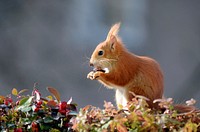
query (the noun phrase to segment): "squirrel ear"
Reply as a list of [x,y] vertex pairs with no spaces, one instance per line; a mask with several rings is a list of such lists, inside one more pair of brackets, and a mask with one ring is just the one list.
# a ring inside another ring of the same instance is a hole
[[110,46],[110,49],[113,50],[114,50],[116,45],[117,39],[113,34],[112,36],[111,34],[110,39],[108,42]]

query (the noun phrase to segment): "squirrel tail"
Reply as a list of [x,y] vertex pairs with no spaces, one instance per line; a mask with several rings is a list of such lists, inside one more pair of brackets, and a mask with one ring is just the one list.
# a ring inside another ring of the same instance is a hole
[[191,106],[180,104],[176,104],[175,103],[174,108],[178,113],[187,113],[192,112],[197,110],[197,108],[193,106]]

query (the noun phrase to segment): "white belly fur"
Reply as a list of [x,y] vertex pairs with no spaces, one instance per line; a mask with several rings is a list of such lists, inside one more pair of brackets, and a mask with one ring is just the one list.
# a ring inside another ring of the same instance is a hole
[[127,105],[127,101],[128,103],[126,96],[126,92],[128,91],[124,90],[127,88],[123,88],[115,87],[116,89],[116,96],[115,94],[116,102],[118,107],[118,109],[121,105],[124,109]]

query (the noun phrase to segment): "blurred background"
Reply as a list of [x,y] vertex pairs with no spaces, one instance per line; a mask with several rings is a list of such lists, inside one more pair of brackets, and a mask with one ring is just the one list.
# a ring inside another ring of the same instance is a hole
[[6,95],[11,93],[12,88],[23,89],[30,89],[29,94],[32,89],[35,82],[39,83],[38,88],[44,97],[50,94],[46,89],[47,86],[55,87],[61,94],[62,100],[67,100],[72,96],[74,102],[78,103],[79,108],[89,104],[100,107],[103,107],[104,100],[114,102],[114,91],[106,88],[96,81],[92,81],[86,78],[91,69],[88,64],[88,60],[97,44],[105,40],[107,34],[111,26],[117,22],[121,22],[121,29],[119,33],[124,43],[129,50],[135,54],[149,56],[157,60],[161,64],[165,79],[165,97],[173,97],[176,103],[183,103],[191,98],[197,99],[197,106],[200,107],[200,11],[200,0],[195,0],[191,1],[187,0],[172,0],[164,1],[156,0],[152,1],[144,0],[103,0],[99,1],[89,0],[75,0],[71,1],[67,0],[49,0],[44,1],[36,0],[32,1],[22,0],[6,0],[0,2],[0,95]]

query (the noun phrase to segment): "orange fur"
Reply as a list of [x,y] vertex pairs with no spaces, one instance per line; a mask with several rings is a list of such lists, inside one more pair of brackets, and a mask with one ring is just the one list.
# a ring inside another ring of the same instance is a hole
[[[88,78],[92,80],[96,79],[109,88],[112,88],[116,90],[116,101],[118,106],[125,106],[127,102],[131,100],[134,96],[129,92],[133,92],[137,95],[141,95],[146,97],[149,99],[148,103],[151,108],[156,107],[152,100],[162,98],[163,92],[163,76],[159,65],[156,61],[151,58],[147,57],[139,56],[129,52],[124,46],[121,40],[118,36],[119,26],[120,28],[120,23],[116,23],[110,30],[105,41],[99,44],[94,51],[91,57],[90,61],[90,65],[96,69],[88,74]],[[109,68],[109,72],[107,73],[102,69]],[[104,54],[100,54],[101,51]]]

